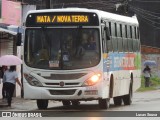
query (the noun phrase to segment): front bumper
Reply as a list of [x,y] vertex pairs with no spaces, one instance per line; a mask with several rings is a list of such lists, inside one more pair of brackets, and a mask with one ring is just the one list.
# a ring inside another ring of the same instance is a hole
[[31,86],[27,83],[24,83],[24,98],[27,99],[41,99],[58,100],[94,100],[102,98],[102,93],[101,95],[102,91],[100,85],[85,87],[80,87],[64,88],[60,88],[44,87],[39,87]]

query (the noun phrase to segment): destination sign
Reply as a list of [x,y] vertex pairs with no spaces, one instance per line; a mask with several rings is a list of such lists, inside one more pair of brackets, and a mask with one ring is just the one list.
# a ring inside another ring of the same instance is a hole
[[52,16],[43,15],[39,16],[36,16],[36,22],[39,23],[56,23],[54,22],[62,23],[66,23],[64,22],[69,23],[85,23],[89,22],[89,17],[86,15],[60,15]]
[[27,16],[26,22],[26,26],[29,27],[48,26],[73,26],[77,25],[88,26],[95,26],[99,25],[99,22],[97,14],[93,13],[79,12],[56,12],[52,13],[32,13]]

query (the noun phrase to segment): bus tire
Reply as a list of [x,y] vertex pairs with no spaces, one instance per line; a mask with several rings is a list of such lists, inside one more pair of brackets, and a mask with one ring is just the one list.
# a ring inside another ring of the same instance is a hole
[[133,93],[132,88],[132,84],[130,85],[129,94],[125,95],[122,97],[124,104],[125,105],[131,105],[132,103],[132,95]]
[[38,109],[47,109],[48,105],[48,100],[37,100],[37,105]]
[[71,105],[71,102],[68,100],[63,100],[62,102],[63,106],[66,106]]
[[106,99],[100,99],[98,100],[99,104],[99,108],[102,109],[108,109],[110,105],[110,99],[108,98]]
[[118,106],[122,105],[122,97],[120,96],[116,97],[113,98],[114,104],[114,105]]

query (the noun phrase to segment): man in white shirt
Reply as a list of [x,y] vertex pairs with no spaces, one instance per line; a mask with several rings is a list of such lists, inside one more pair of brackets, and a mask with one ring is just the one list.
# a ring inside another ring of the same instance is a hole
[[7,97],[8,106],[11,107],[11,103],[14,91],[15,90],[15,86],[16,82],[18,83],[21,88],[22,88],[22,86],[18,78],[18,74],[16,72],[16,66],[10,66],[10,69],[5,71],[3,78],[3,79],[5,82],[6,91]]
[[145,81],[145,87],[149,87],[151,74],[151,70],[148,65],[143,69],[145,70],[143,70]]

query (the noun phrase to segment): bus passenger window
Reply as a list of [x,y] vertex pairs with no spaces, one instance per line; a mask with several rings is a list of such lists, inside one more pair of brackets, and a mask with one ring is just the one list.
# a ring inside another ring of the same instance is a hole
[[112,36],[111,27],[111,22],[109,22],[109,28],[111,37]]
[[111,23],[111,35],[114,36],[115,36],[115,24],[113,23]]
[[138,51],[136,50],[137,48],[136,49],[137,43],[135,33],[136,33],[135,28],[136,27],[132,26],[132,34],[133,46],[133,52],[134,52]]
[[118,51],[118,47],[116,35],[116,28],[115,30],[116,26],[115,28],[115,23],[111,23],[111,36],[112,34],[111,38],[112,40],[113,50],[114,52]]
[[120,37],[122,37],[122,24],[120,24]]
[[125,25],[125,35],[126,33],[125,38],[129,38],[128,37],[127,25]]
[[109,51],[113,51],[112,38],[112,34],[111,30],[112,32],[111,23],[110,21],[108,25],[109,27],[110,40],[107,40],[107,50]]
[[131,27],[127,26],[127,38],[131,38],[131,33],[130,28]]
[[121,37],[120,24],[117,24],[117,37]]
[[130,26],[130,37],[133,38],[133,35],[132,26]]
[[127,34],[127,37],[128,49],[129,52],[132,52],[132,45],[131,32],[130,26],[127,26],[126,24],[127,32],[126,30]]
[[117,35],[118,47],[118,51],[121,52],[123,51],[123,40],[121,36],[122,35],[121,32],[121,28],[122,28],[121,24],[117,24]]
[[137,39],[137,32],[136,27],[134,27],[135,35],[135,39]]
[[128,50],[128,46],[127,33],[128,33],[127,30],[127,25],[123,25],[122,28],[124,34],[122,35],[124,35],[123,40],[124,53],[125,52],[129,51]]
[[136,39],[135,32],[136,34],[135,28],[136,27],[132,26],[132,38],[135,39]]
[[117,24],[115,23],[114,22],[115,26],[115,36],[118,37],[117,34]]

